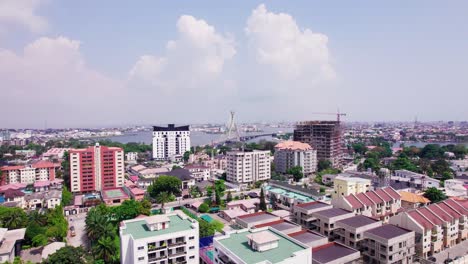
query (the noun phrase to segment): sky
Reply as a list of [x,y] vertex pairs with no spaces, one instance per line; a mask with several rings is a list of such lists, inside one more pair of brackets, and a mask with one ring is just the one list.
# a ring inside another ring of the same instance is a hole
[[0,128],[37,128],[98,127],[172,123],[212,123],[227,122],[231,110],[235,111],[238,122],[294,121],[336,118],[332,115],[316,114],[341,112],[346,113],[345,121],[409,121],[468,120],[468,1],[460,1],[312,1],[137,1],[91,0],[69,1],[47,0],[0,0]]

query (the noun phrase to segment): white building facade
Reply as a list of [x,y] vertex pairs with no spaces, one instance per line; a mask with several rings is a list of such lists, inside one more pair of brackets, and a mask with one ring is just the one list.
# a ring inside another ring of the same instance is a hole
[[285,141],[280,143],[275,146],[274,162],[275,166],[275,170],[280,173],[287,173],[288,169],[293,167],[298,166],[302,167],[304,174],[310,174],[316,171],[317,167],[317,151],[310,146],[309,144],[296,141]]
[[227,153],[227,168],[226,172],[227,180],[231,182],[242,183],[254,183],[252,182],[267,180],[271,178],[271,168],[270,151],[259,151],[255,150],[253,151],[231,151]]
[[120,228],[121,250],[121,264],[132,263],[136,264],[141,263],[162,263],[166,264],[171,263],[181,263],[194,264],[199,263],[199,229],[198,222],[188,217],[179,210],[169,214],[152,216],[123,221]]
[[191,144],[190,137],[190,131],[189,126],[183,126],[175,127],[174,124],[169,124],[168,127],[164,127],[156,126],[153,127],[153,159],[158,160],[170,160],[177,156],[182,156],[186,151],[190,151]]

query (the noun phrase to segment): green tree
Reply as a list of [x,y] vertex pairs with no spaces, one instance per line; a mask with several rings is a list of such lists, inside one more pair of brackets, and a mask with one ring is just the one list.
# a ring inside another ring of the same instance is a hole
[[398,158],[391,164],[391,168],[394,170],[402,170],[402,169],[411,171],[416,172],[418,171],[418,167],[408,158],[406,154],[402,153],[403,154],[400,154]]
[[438,174],[436,175],[441,175],[445,172],[449,172],[452,173],[452,171],[450,167],[450,165],[446,160],[442,159],[439,159],[437,160],[431,164],[431,167],[434,173]]
[[436,159],[443,158],[444,152],[440,145],[436,144],[426,144],[428,145],[424,146],[420,153],[420,157],[422,158],[431,159]]
[[199,237],[201,238],[205,237],[212,236],[214,235],[216,230],[215,231],[215,226],[214,226],[207,222],[203,220],[200,220],[199,223]]
[[65,206],[70,205],[73,197],[72,193],[70,192],[66,186],[64,186],[62,190],[62,206]]
[[32,238],[32,244],[34,247],[45,246],[48,242],[48,237],[46,235],[42,234],[38,234]]
[[303,171],[301,166],[295,166],[293,167],[292,167],[287,170],[287,174],[291,174],[296,182],[297,182],[303,178],[304,176]]
[[2,206],[0,206],[0,221],[1,227],[3,227],[9,229],[14,229],[23,228],[27,226],[27,216],[23,209],[15,207],[14,208],[10,208]]
[[61,165],[63,172],[62,179],[63,177],[64,182],[64,186],[70,186],[70,159],[68,151],[65,151],[64,153],[63,160]]
[[224,180],[216,180],[215,183],[215,191],[218,195],[222,197],[223,195],[224,197],[224,193],[226,189],[225,182]]
[[267,209],[266,201],[265,200],[265,196],[263,188],[261,188],[260,194],[260,198],[259,209],[263,211],[266,211]]
[[162,192],[158,194],[156,198],[157,203],[161,204],[161,208],[164,208],[164,205],[169,202],[172,201],[172,196],[167,192]]
[[228,202],[228,203],[232,201],[233,198],[232,195],[231,191],[228,191],[227,193],[226,202]]
[[320,160],[319,160],[317,168],[319,172],[327,169],[332,168],[332,164],[331,161],[327,160],[322,160],[324,159]]
[[49,256],[48,259],[43,262],[45,264],[86,264],[86,262],[84,258],[85,254],[84,250],[80,247],[65,246]]
[[434,187],[430,187],[432,188],[429,188],[425,191],[424,196],[425,197],[431,201],[432,203],[436,203],[444,200],[447,199],[447,196],[440,190]]
[[198,210],[200,213],[204,213],[208,212],[209,208],[209,205],[205,203],[203,203],[199,206]]
[[351,145],[355,153],[357,153],[361,155],[364,155],[367,151],[368,150],[364,143],[355,143]]
[[103,259],[105,263],[110,263],[115,262],[115,256],[117,252],[117,248],[115,246],[114,238],[106,236],[108,237],[101,237],[93,247],[92,250],[96,258],[101,259]]
[[210,223],[214,229],[218,232],[222,232],[224,227],[224,225],[221,221],[217,220],[214,220]]
[[153,182],[148,188],[147,192],[149,193],[150,197],[157,199],[156,198],[159,193],[166,192],[171,195],[179,196],[181,194],[181,190],[182,184],[181,180],[176,177],[172,176],[161,175],[156,179]]
[[132,199],[133,200],[127,200],[123,202],[120,206],[115,206],[110,208],[110,210],[112,217],[116,222],[120,222],[124,220],[127,220],[132,219],[138,216],[139,215],[150,215],[151,205],[148,208],[148,205],[144,206],[143,207],[143,203]]
[[192,198],[196,198],[201,197],[202,194],[200,189],[199,187],[195,185],[196,186],[191,186],[189,190],[189,192]]
[[183,158],[184,162],[188,162],[188,161],[190,157],[191,152],[190,151],[186,151],[185,153],[184,151]]
[[47,215],[39,211],[35,210],[30,212],[29,213],[27,216],[29,223],[30,224],[34,223],[40,226],[44,226],[46,225],[48,220]]

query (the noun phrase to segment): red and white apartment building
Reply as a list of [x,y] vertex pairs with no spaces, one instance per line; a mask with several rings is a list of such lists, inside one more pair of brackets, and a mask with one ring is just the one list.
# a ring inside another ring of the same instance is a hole
[[0,185],[14,184],[19,183],[28,184],[32,184],[38,181],[51,181],[55,180],[56,170],[61,165],[46,161],[40,161],[35,163],[27,165],[9,166],[5,166],[0,168],[1,172],[1,178]]
[[70,188],[72,192],[79,192],[83,193],[90,192],[99,191],[116,188],[123,187],[124,183],[124,152],[122,148],[101,146],[97,143],[96,145],[85,149],[73,149],[69,151],[70,161]]

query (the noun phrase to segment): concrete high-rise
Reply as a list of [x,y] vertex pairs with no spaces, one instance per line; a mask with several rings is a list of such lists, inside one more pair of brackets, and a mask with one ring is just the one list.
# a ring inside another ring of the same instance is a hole
[[270,151],[260,151],[254,150],[252,151],[233,151],[227,152],[227,165],[226,176],[227,180],[231,182],[242,183],[252,183],[258,181],[267,180],[271,178],[270,157]]
[[315,172],[317,167],[317,151],[308,144],[295,141],[283,141],[285,142],[278,143],[275,147],[274,162],[275,166],[275,170],[280,173],[286,173],[291,168],[296,166],[300,166],[304,174],[309,174]]
[[101,146],[97,143],[95,146],[84,149],[73,149],[69,151],[70,161],[70,190],[73,192],[90,192],[122,187],[124,183],[124,152],[122,148]]
[[190,151],[191,144],[190,137],[190,131],[189,126],[181,126],[177,127],[173,124],[169,124],[168,127],[153,126],[153,159],[158,160],[168,160],[174,158],[175,156],[182,155],[187,151]]
[[309,144],[312,147],[317,150],[317,160],[329,160],[335,168],[342,165],[343,148],[342,131],[340,121],[307,121],[298,123],[294,131],[294,141],[298,141]]

